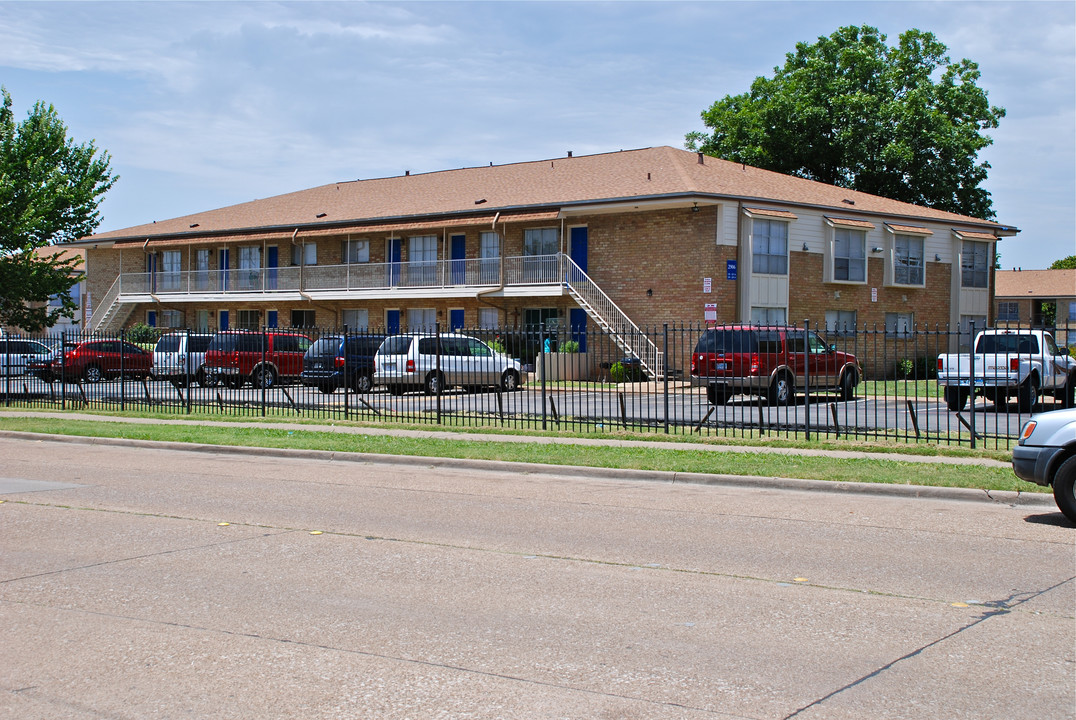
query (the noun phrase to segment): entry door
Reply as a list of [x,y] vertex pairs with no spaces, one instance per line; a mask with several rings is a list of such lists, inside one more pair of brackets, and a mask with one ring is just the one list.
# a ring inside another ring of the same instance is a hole
[[229,311],[225,310],[221,310],[219,313],[219,330],[223,331],[229,329]]
[[456,285],[461,285],[466,284],[466,235],[453,235],[451,238],[451,248],[450,252],[451,266],[451,284]]
[[463,328],[464,326],[464,309],[452,309],[449,311],[450,331],[454,332]]
[[587,330],[587,326],[588,318],[585,310],[578,308],[572,308],[569,312],[569,327],[571,339],[575,340],[579,345],[579,352],[586,352]]
[[268,310],[266,314],[266,323],[269,328],[278,328],[278,310]]
[[400,310],[386,310],[386,332],[389,334],[398,334],[400,330]]
[[[390,287],[394,287],[398,286],[400,278],[402,254],[402,240],[398,238],[393,238],[388,240],[388,248],[387,283]],[[399,314],[397,310],[397,320]]]
[[571,227],[569,236],[570,244],[569,253],[571,258],[580,269],[587,273],[588,265],[587,266],[588,247],[588,228],[585,226]]

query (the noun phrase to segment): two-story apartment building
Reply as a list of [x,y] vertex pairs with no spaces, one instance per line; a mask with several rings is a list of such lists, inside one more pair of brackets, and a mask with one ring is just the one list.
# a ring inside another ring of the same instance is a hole
[[[88,287],[93,306],[91,329],[116,330],[133,323],[204,329],[271,326],[342,326],[399,331],[433,326],[507,328],[540,323],[622,332],[626,328],[681,322],[818,322],[840,327],[934,325],[984,324],[991,312],[994,242],[1019,231],[998,223],[912,205],[666,147],[638,150],[337,183],[197,214],[94,235],[77,243],[87,250]],[[627,348],[651,364],[643,348]]]

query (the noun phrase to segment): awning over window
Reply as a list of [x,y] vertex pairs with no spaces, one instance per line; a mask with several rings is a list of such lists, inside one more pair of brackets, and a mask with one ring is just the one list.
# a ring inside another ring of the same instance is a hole
[[798,219],[796,215],[786,210],[781,210],[765,208],[748,207],[744,207],[744,212],[749,216],[771,217],[783,219]]
[[862,229],[874,229],[875,225],[869,221],[844,218],[838,218],[826,216],[825,219],[828,223],[834,226],[847,227]]
[[890,223],[885,223],[885,227],[893,233],[898,234],[904,234],[928,236],[934,234],[932,230],[924,227],[901,225]]

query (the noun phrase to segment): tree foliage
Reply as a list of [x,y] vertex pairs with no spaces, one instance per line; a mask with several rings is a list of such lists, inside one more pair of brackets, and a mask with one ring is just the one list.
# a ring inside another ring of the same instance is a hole
[[799,42],[782,67],[774,67],[774,77],[757,77],[748,93],[724,97],[702,113],[703,124],[712,131],[687,133],[687,147],[729,160],[920,205],[986,219],[994,217],[989,193],[981,188],[990,164],[978,161],[977,154],[993,142],[983,131],[997,127],[1005,109],[989,105],[986,91],[978,87],[979,67],[968,59],[951,62],[946,47],[931,33],[913,29],[902,33],[895,47],[886,46],[886,36],[867,25],[843,27],[813,44]]
[[1070,256],[1056,260],[1050,265],[1049,269],[1076,269],[1076,255],[1070,255]]
[[[15,123],[11,95],[1,87],[2,101],[0,108],[0,322],[33,331],[51,327],[62,317],[72,317],[76,308],[69,290],[81,279],[78,259],[36,254],[35,249],[71,241],[92,233],[100,223],[98,208],[104,194],[118,178],[110,173],[108,152],[99,153],[93,142],[77,144],[67,137],[67,128],[51,105],[37,102],[23,122]],[[61,306],[49,308],[47,301],[54,296],[59,298]]]

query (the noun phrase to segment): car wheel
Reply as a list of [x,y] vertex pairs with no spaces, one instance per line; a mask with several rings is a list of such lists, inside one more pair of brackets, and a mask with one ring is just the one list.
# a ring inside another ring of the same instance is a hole
[[1038,400],[1038,384],[1036,375],[1032,375],[1020,385],[1017,392],[1018,406],[1019,413],[1030,413],[1034,407]]
[[357,393],[368,393],[372,390],[373,384],[372,377],[366,374],[362,374],[355,378],[353,385],[353,391]]
[[1067,459],[1060,467],[1054,476],[1052,484],[1055,501],[1062,512],[1071,522],[1076,523],[1076,455]]
[[944,396],[948,409],[953,412],[959,412],[963,410],[967,402],[969,393],[968,389],[960,387],[946,386],[944,390]]
[[707,398],[709,402],[714,405],[723,405],[728,403],[731,398],[731,393],[725,388],[719,388],[714,385],[707,385]]
[[444,375],[436,372],[432,372],[426,376],[424,387],[427,395],[435,395],[445,390]]
[[324,394],[333,394],[336,389],[334,385],[323,384],[318,386],[319,391]]
[[854,371],[849,370],[842,376],[840,384],[840,399],[843,401],[850,401],[855,399],[857,383],[857,377]]
[[200,373],[201,378],[198,383],[203,387],[210,388],[215,387],[220,384],[220,377],[215,373],[207,372],[203,369]]
[[768,396],[769,401],[771,405],[786,406],[795,404],[795,388],[794,383],[787,373],[780,373],[771,384]]
[[276,382],[276,373],[270,368],[264,368],[260,367],[255,369],[251,376],[251,382],[254,387],[259,388],[271,388]]
[[95,365],[89,365],[84,370],[82,374],[83,380],[88,383],[100,383],[104,378],[101,368]]
[[520,385],[520,376],[515,370],[509,369],[504,372],[501,377],[500,384],[501,389],[508,392],[516,391]]

